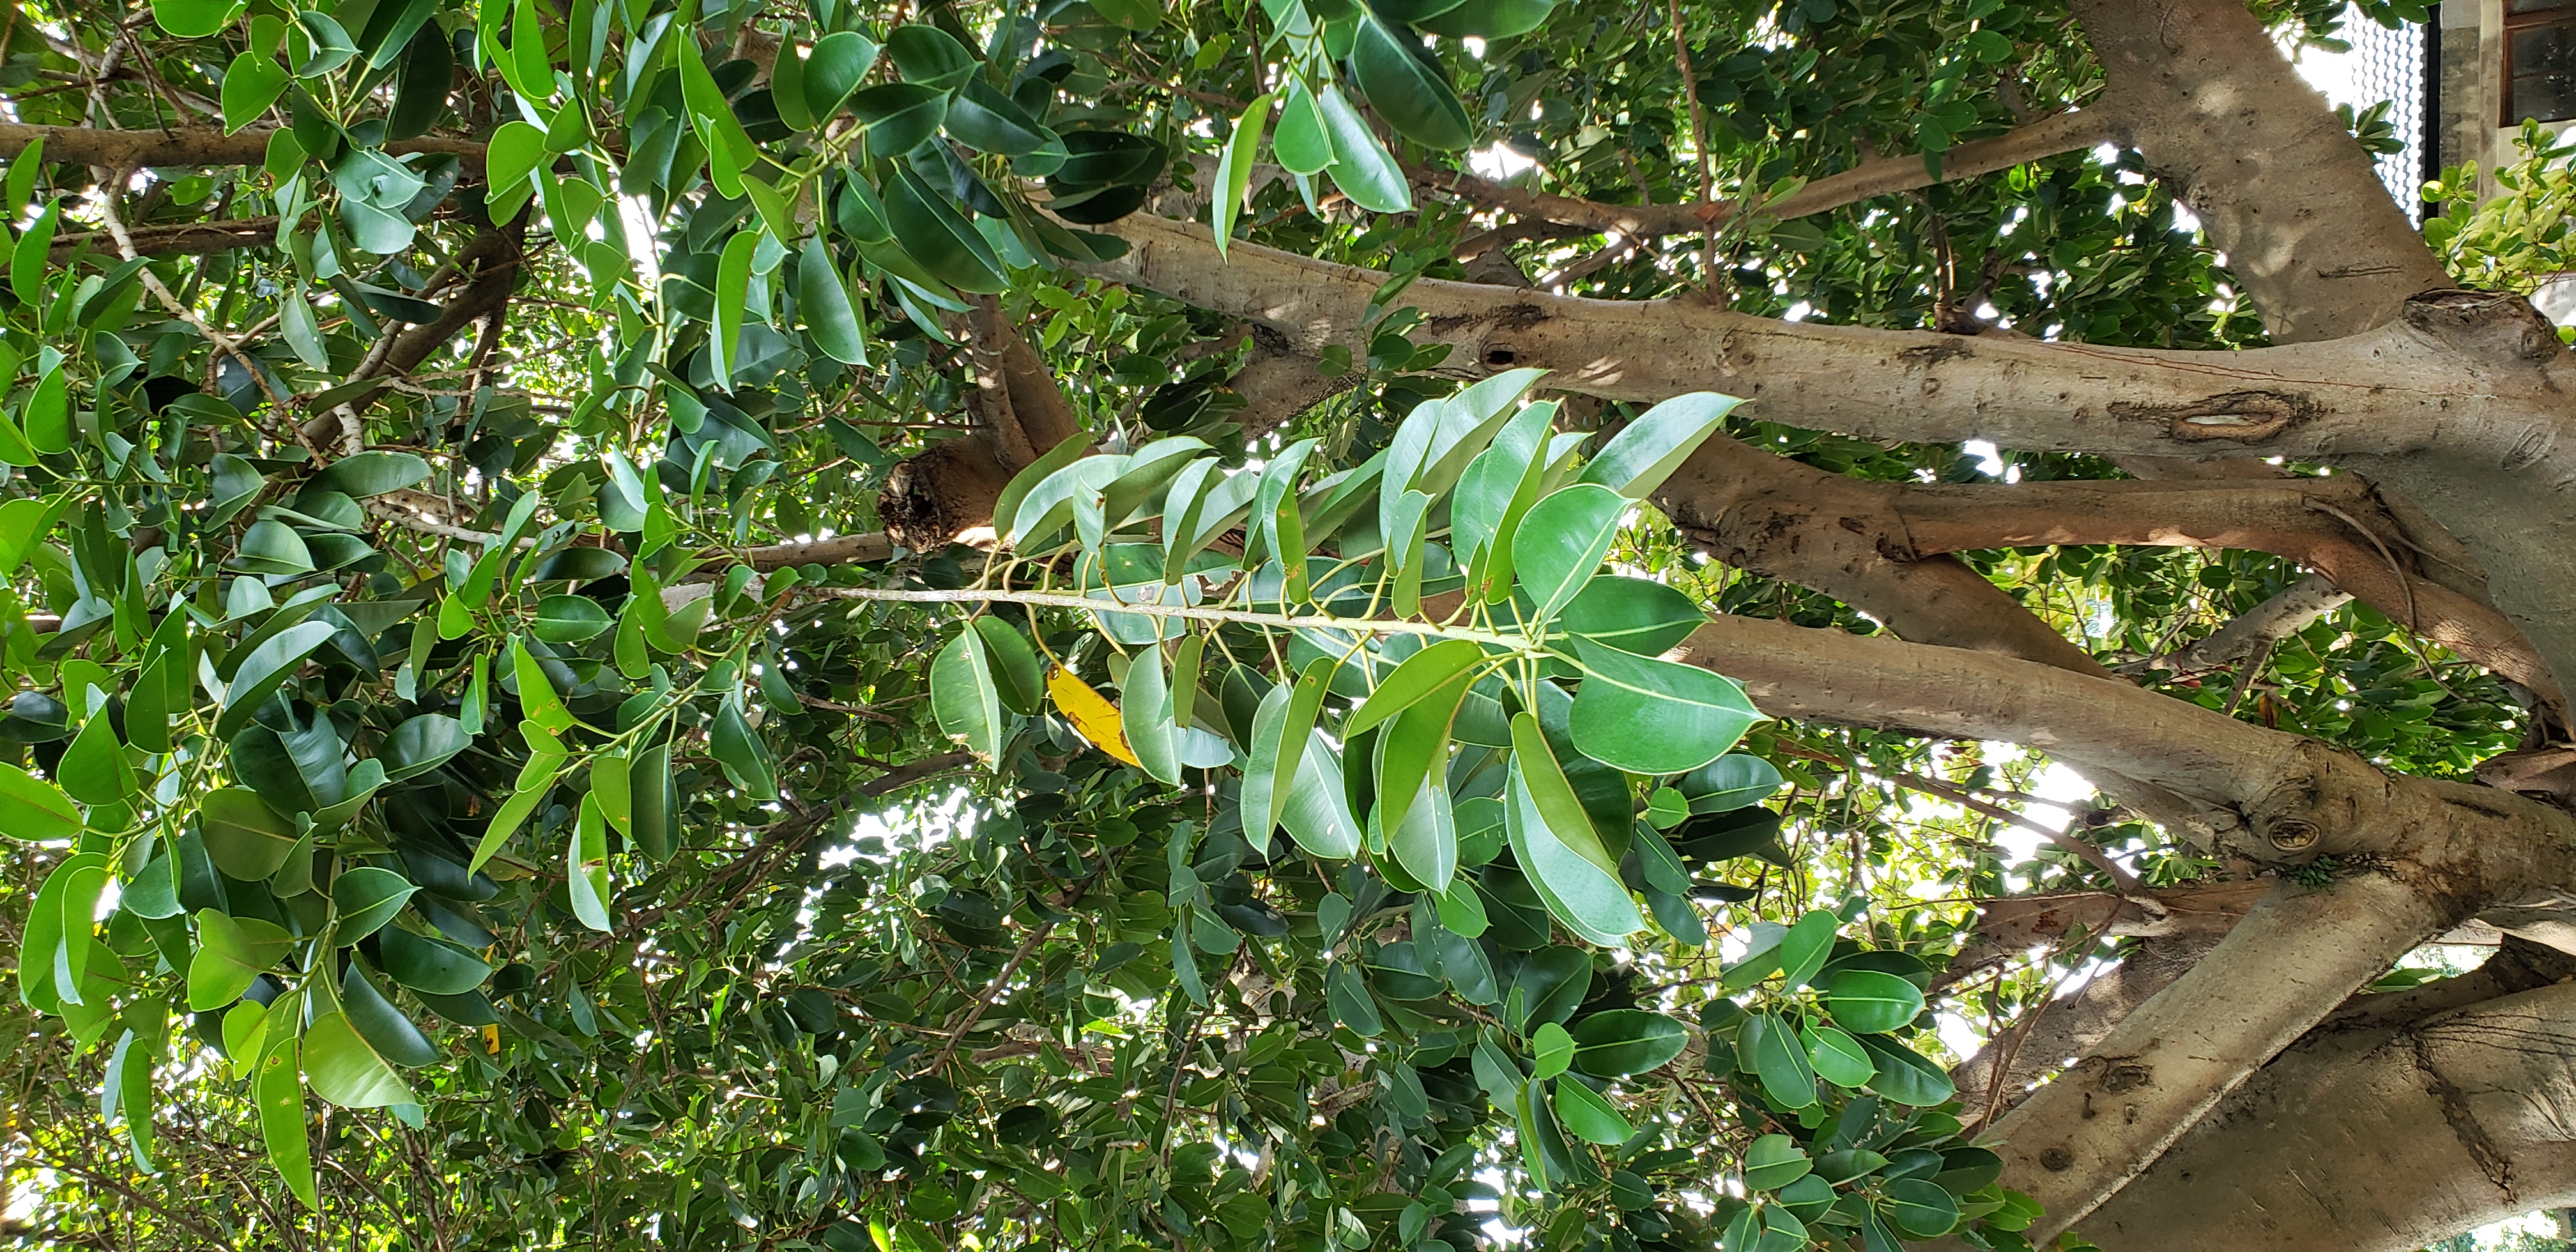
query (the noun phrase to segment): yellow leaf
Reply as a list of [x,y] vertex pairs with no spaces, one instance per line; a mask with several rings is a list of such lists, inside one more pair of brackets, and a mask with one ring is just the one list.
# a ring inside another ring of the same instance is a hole
[[498,1055],[500,1051],[500,1033],[497,1025],[486,1025],[481,1032],[489,1055]]
[[1141,764],[1129,747],[1123,731],[1123,715],[1115,705],[1062,667],[1054,667],[1048,679],[1048,690],[1055,703],[1082,737],[1104,752],[1131,765]]

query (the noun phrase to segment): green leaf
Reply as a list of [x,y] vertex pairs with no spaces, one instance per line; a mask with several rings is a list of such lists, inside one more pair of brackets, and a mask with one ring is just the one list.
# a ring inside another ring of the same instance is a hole
[[415,486],[431,477],[431,467],[424,459],[412,453],[382,450],[370,450],[352,454],[331,463],[314,480],[315,486],[361,499]]
[[709,745],[727,778],[746,795],[756,800],[769,801],[778,799],[773,763],[766,746],[752,730],[736,699],[729,698],[720,705],[711,727]]
[[1615,1009],[1593,1013],[1576,1022],[1569,1031],[1577,1046],[1571,1062],[1575,1070],[1600,1077],[1613,1077],[1646,1072],[1664,1066],[1681,1053],[1688,1041],[1688,1030],[1681,1022],[1660,1013],[1633,1009]]
[[1821,1078],[1842,1087],[1857,1089],[1865,1086],[1875,1077],[1876,1067],[1869,1054],[1851,1035],[1830,1025],[1809,1025],[1801,1033],[1811,1064]]
[[207,854],[217,868],[229,876],[246,881],[264,880],[284,864],[299,837],[295,823],[275,811],[252,790],[240,787],[224,787],[207,794],[200,803],[199,824]]
[[547,160],[544,131],[528,122],[514,119],[502,123],[486,143],[486,170],[490,181],[487,195],[496,199],[509,192]]
[[1425,777],[1412,802],[1403,811],[1398,827],[1384,833],[1395,859],[1409,875],[1434,894],[1447,891],[1457,870],[1459,852],[1452,798],[1447,788]]
[[1837,1025],[1856,1034],[1878,1034],[1898,1029],[1910,1023],[1924,1009],[1924,994],[1911,982],[1896,975],[1872,969],[1848,968],[1836,973],[1825,988],[1825,1006]]
[[334,1011],[316,1018],[306,1029],[302,1043],[306,1080],[315,1094],[332,1103],[346,1108],[369,1108],[418,1103],[418,1097],[387,1062],[357,1032],[343,1012]]
[[117,738],[105,710],[91,718],[66,751],[55,773],[65,791],[77,800],[93,806],[122,803],[135,791],[135,777],[126,759],[124,746]]
[[166,33],[178,38],[197,38],[213,35],[230,24],[238,8],[234,0],[153,0],[151,7],[155,23]]
[[1778,948],[1779,960],[1784,976],[1783,990],[1794,991],[1807,984],[1830,956],[1839,922],[1835,914],[1818,908],[1805,913],[1783,933]]
[[84,827],[77,808],[55,785],[36,778],[15,766],[0,762],[0,829],[22,840],[46,842],[77,839]]
[[1024,716],[1036,716],[1045,710],[1046,690],[1043,664],[1025,636],[1013,625],[989,614],[973,619],[974,628],[983,640],[985,658],[995,678],[998,694],[1005,707]]
[[1613,542],[1629,503],[1612,491],[1591,484],[1575,484],[1540,499],[1523,518],[1512,542],[1518,582],[1536,607],[1531,623],[1547,623],[1592,580]]
[[1384,1028],[1372,997],[1362,980],[1350,965],[1336,962],[1326,967],[1325,986],[1328,1007],[1335,1021],[1364,1038],[1377,1037]]
[[943,128],[952,139],[975,151],[1006,157],[1025,156],[1042,150],[1052,142],[1061,143],[1055,133],[1036,121],[1004,95],[980,79],[968,79],[951,100]]
[[278,311],[280,330],[297,359],[309,368],[316,370],[329,370],[331,363],[308,295],[300,283],[293,286],[279,301]]
[[1949,1101],[1957,1093],[1952,1080],[1941,1067],[1886,1035],[1859,1035],[1858,1041],[1876,1063],[1877,1075],[1867,1089],[1898,1103],[1915,1107],[1933,1107]]
[[[1550,913],[1586,941],[1617,947],[1622,937],[1643,928],[1645,922],[1618,878],[1572,847],[1534,801],[1525,771],[1523,754],[1515,752],[1508,773],[1509,800],[1505,807],[1507,837],[1519,864]],[[1583,839],[1591,834],[1586,820],[1574,837]],[[1597,849],[1597,836],[1588,841]]]
[[839,31],[818,39],[803,70],[803,86],[809,110],[819,125],[833,118],[861,85],[878,56],[878,45],[865,35],[852,31]]
[[845,284],[819,234],[807,240],[800,255],[796,273],[798,307],[817,346],[836,362],[863,367],[868,364],[862,322]]
[[1362,843],[1362,832],[1350,809],[1341,762],[1320,729],[1309,731],[1309,743],[1300,756],[1296,777],[1280,822],[1300,848],[1312,855],[1330,860],[1346,860],[1356,855]]
[[1448,639],[1431,644],[1405,658],[1382,680],[1344,724],[1341,733],[1346,739],[1364,732],[1450,684],[1456,677],[1479,666],[1486,657],[1481,647],[1470,640]]
[[1887,1183],[1875,1208],[1899,1233],[1914,1239],[1932,1239],[1947,1234],[1960,1220],[1958,1202],[1945,1190],[1928,1179],[1902,1178]]
[[1283,168],[1294,174],[1312,176],[1330,167],[1334,158],[1332,141],[1319,105],[1302,80],[1292,80],[1282,103],[1282,113],[1273,143],[1273,154]]
[[631,836],[633,828],[635,791],[630,763],[626,756],[617,752],[602,752],[592,757],[587,781],[589,794],[598,800],[602,815],[612,827]]
[[1804,1108],[1817,1103],[1816,1078],[1800,1041],[1781,1017],[1768,1011],[1750,1014],[1738,1028],[1737,1049],[1742,1067],[1756,1074],[1770,1098],[1785,1108]]
[[1355,204],[1368,211],[1384,213],[1410,212],[1414,207],[1408,182],[1397,164],[1338,86],[1328,84],[1315,100],[1331,142],[1335,160],[1328,172],[1334,183]]
[[1766,1134],[1755,1139],[1745,1152],[1743,1178],[1747,1191],[1764,1192],[1776,1191],[1809,1175],[1813,1167],[1808,1153],[1786,1134]]
[[1272,90],[1255,98],[1238,118],[1220,158],[1215,178],[1215,193],[1211,199],[1213,237],[1222,257],[1237,217],[1246,206],[1253,171],[1269,116],[1278,93]]
[[1286,782],[1293,786],[1296,757],[1304,751],[1303,727],[1297,729],[1298,736],[1294,750],[1284,749],[1283,738],[1291,732],[1287,721],[1298,694],[1296,685],[1276,684],[1259,700],[1249,743],[1245,744],[1246,762],[1242,770],[1239,806],[1243,837],[1258,851],[1266,849],[1287,801],[1278,771],[1284,760],[1289,771]]
[[45,373],[27,402],[23,415],[23,430],[29,446],[40,454],[52,455],[71,451],[73,440],[66,381],[62,368],[58,366]]
[[418,888],[394,870],[370,866],[360,866],[342,871],[331,884],[330,895],[336,915],[335,941],[344,946],[375,933],[399,913]]
[[558,594],[544,597],[537,607],[535,620],[531,623],[530,632],[542,641],[552,644],[569,644],[583,642],[606,632],[612,627],[613,621],[606,609],[595,600],[580,595]]
[[908,168],[898,168],[881,189],[888,216],[905,251],[920,261],[933,275],[961,291],[987,294],[1005,291],[1009,285],[1002,264],[980,232]]
[[469,747],[473,738],[456,719],[443,714],[419,714],[406,720],[389,735],[379,754],[388,781],[401,781],[437,768]]
[[1773,794],[1786,782],[1775,765],[1765,759],[1747,754],[1731,753],[1685,775],[1675,785],[1689,800],[1692,813],[1721,813],[1737,810],[1759,802]]
[[869,150],[876,155],[891,157],[910,152],[937,134],[944,123],[951,96],[946,91],[910,82],[897,82],[861,88],[847,99],[848,109],[865,124]]
[[1570,640],[1571,649],[1586,671],[1568,718],[1574,743],[1585,755],[1636,774],[1667,774],[1696,769],[1726,753],[1761,716],[1734,682],[1700,668],[1626,653],[1577,636]]
[[87,933],[86,916],[78,930],[65,927],[64,899],[72,894],[73,881],[95,874],[103,875],[108,863],[104,855],[97,853],[75,853],[56,866],[39,888],[25,921],[16,968],[21,1001],[43,1013],[59,1013],[62,1008],[61,990],[57,984],[57,969],[67,972],[66,935]]
[[935,658],[931,673],[931,700],[935,717],[944,733],[961,742],[985,762],[997,762],[1008,730],[981,633],[971,627],[962,630]]
[[591,929],[606,932],[612,929],[608,908],[612,894],[607,862],[606,823],[596,795],[584,795],[568,851],[568,891],[576,918]]
[[439,1060],[439,1050],[420,1028],[400,1012],[354,960],[345,968],[339,989],[341,1009],[349,1026],[377,1055],[397,1066],[417,1068]]
[[714,294],[714,321],[709,350],[717,386],[729,392],[736,363],[735,358],[747,309],[752,260],[762,233],[758,228],[738,231],[727,241],[719,259]]
[[1567,1077],[1553,1083],[1555,1112],[1561,1125],[1578,1138],[1596,1145],[1614,1147],[1625,1143],[1636,1131],[1606,1099],[1579,1080]]
[[[1426,786],[1445,791],[1441,784],[1450,756],[1450,732],[1455,716],[1475,676],[1472,670],[1453,673],[1433,693],[1411,702],[1380,730],[1377,745],[1378,823],[1388,835],[1412,825],[1410,817],[1418,797]],[[1448,855],[1455,856],[1454,826],[1443,835],[1450,845]],[[1404,666],[1399,665],[1397,674],[1389,675],[1389,685],[1399,677]],[[1427,648],[1406,663],[1433,650]]]
[[1574,851],[1606,875],[1618,875],[1618,859],[1602,842],[1546,739],[1536,716],[1525,710],[1513,716],[1510,725],[1514,761],[1537,814],[1544,819],[1558,842]]
[[1352,70],[1369,101],[1400,135],[1431,148],[1454,151],[1471,145],[1475,131],[1462,104],[1437,63],[1430,59],[1413,36],[1390,26],[1373,12],[1359,20],[1351,55]]
[[255,523],[243,538],[235,561],[241,568],[260,574],[290,575],[308,572],[315,568],[315,562],[304,539],[284,522],[272,518]]
[[197,912],[197,948],[186,977],[188,1001],[191,1011],[205,1012],[225,1007],[241,997],[259,975],[274,967],[292,946],[293,938],[279,926],[256,918],[235,918],[211,908]]
[[1436,15],[1413,24],[1426,31],[1450,38],[1476,37],[1491,42],[1523,35],[1543,26],[1558,0],[1465,0]]
[[564,704],[541,665],[521,640],[514,639],[511,644],[513,669],[522,716],[544,729],[559,734],[571,731],[577,722]]
[[534,772],[523,770],[519,783],[510,798],[503,803],[478,841],[467,868],[469,873],[479,871],[499,850],[535,810],[553,786],[560,757]]
[[1702,392],[1675,397],[1655,405],[1623,429],[1585,467],[1578,482],[1604,486],[1631,500],[1647,499],[1719,426],[1726,414],[1741,402],[1738,398]]
[[44,276],[49,263],[49,252],[60,218],[60,201],[49,202],[34,223],[27,227],[14,246],[10,267],[11,286],[21,302],[33,305],[45,303]]
[[302,621],[259,644],[242,660],[226,690],[223,707],[215,726],[215,737],[227,740],[249,723],[251,717],[287,677],[337,631],[337,627],[325,621]]
[[1177,785],[1180,780],[1179,744],[1180,728],[1174,721],[1171,681],[1166,656],[1158,643],[1142,647],[1130,665],[1122,695],[1123,728],[1130,748],[1148,774],[1165,785]]
[[1534,1063],[1533,1078],[1543,1080],[1557,1077],[1569,1068],[1576,1046],[1573,1037],[1559,1024],[1552,1020],[1541,1023],[1532,1033],[1531,1038]]
[[940,90],[953,89],[963,84],[976,73],[980,65],[965,46],[946,32],[934,26],[916,23],[899,26],[887,37],[886,50],[905,80]]
[[298,1055],[298,1041],[291,1032],[282,1031],[257,1063],[254,1085],[263,1141],[272,1163],[294,1193],[309,1208],[319,1210],[304,1107],[304,1089]]
[[419,992],[444,995],[461,994],[480,986],[492,969],[466,948],[396,926],[386,928],[378,934],[383,971],[396,983]]

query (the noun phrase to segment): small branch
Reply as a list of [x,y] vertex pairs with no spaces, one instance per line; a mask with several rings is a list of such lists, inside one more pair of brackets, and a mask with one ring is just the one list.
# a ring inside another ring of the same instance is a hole
[[2174,652],[2119,667],[2119,672],[2132,675],[2158,669],[2178,675],[2196,674],[2229,667],[2267,651],[2273,645],[2353,600],[2323,575],[2312,572],[2199,641]]
[[1958,787],[1933,778],[1911,773],[1892,773],[1883,776],[1892,783],[1947,800],[1973,812],[2036,834],[2098,869],[2115,882],[2124,895],[2142,894],[2146,888],[2136,875],[2099,848],[2075,836],[2073,832],[2082,819],[2063,830],[2052,829],[2005,808],[1987,802]]

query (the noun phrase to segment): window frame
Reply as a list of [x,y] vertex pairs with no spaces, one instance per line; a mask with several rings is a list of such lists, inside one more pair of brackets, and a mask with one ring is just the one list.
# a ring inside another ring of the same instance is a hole
[[[2497,124],[2502,127],[2517,127],[2524,121],[2515,108],[2517,77],[2540,77],[2536,74],[2517,76],[2514,70],[2514,44],[2516,35],[2526,31],[2552,27],[2566,27],[2576,34],[2576,4],[2551,5],[2516,14],[2509,2],[2502,6],[2502,36],[2500,40],[2499,91],[2500,117]],[[2576,110],[2558,117],[2532,119],[2547,124],[2576,119]]]

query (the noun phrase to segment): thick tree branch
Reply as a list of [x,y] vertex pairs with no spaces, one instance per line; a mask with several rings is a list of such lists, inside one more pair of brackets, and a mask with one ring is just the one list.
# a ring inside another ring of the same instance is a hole
[[2177,185],[2178,197],[2196,213],[2279,342],[2307,342],[2352,335],[2393,319],[2409,296],[2449,284],[2437,260],[2377,178],[2370,160],[2317,91],[2300,78],[2257,19],[2239,0],[2082,0],[2075,9],[2108,79],[2101,112],[2119,119],[2124,140],[2144,153],[2153,172]]
[[2258,1252],[2404,1252],[2509,1216],[2576,1200],[2576,985],[2558,983],[2391,1028],[2368,1023],[2323,1031],[2276,1059],[2185,1136],[2154,1166],[2082,1225],[2085,1234],[2108,1252],[2163,1252],[2220,1247]]
[[2141,672],[2157,669],[2186,676],[2231,667],[2262,656],[2281,639],[2294,634],[2351,601],[2351,595],[2336,589],[2330,579],[2313,573],[2302,578],[2202,638],[2181,649],[2121,668]]

